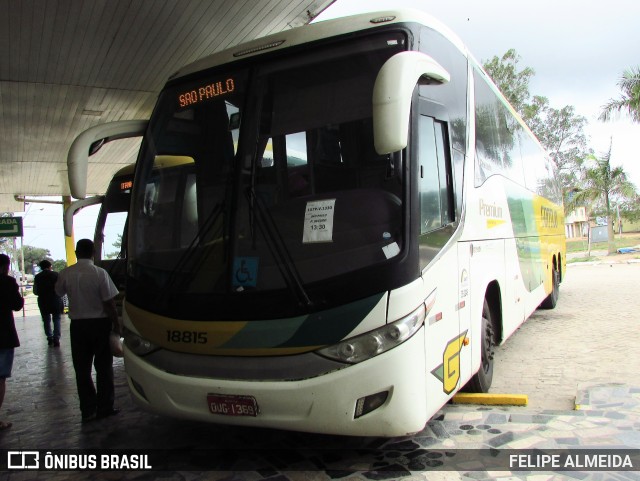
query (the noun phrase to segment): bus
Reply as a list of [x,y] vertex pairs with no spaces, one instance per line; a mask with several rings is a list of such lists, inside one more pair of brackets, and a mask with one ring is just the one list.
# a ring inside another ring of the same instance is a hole
[[105,269],[120,292],[116,299],[117,313],[122,317],[124,293],[126,282],[126,229],[135,164],[131,164],[121,168],[114,175],[110,181],[104,195],[98,195],[74,201],[67,206],[64,212],[64,226],[65,236],[73,238],[74,228],[74,217],[81,210],[90,206],[99,206],[93,237],[94,245],[94,264]]
[[[89,206],[95,205],[99,206],[93,238],[95,248],[94,263],[107,271],[118,288],[123,291],[126,278],[126,243],[125,239],[126,231],[125,227],[128,215],[135,164],[131,164],[121,168],[114,175],[109,183],[105,194],[75,201],[70,204],[65,210],[64,224],[65,236],[73,236],[73,221],[76,214],[81,210]],[[119,250],[113,251],[116,247],[113,245],[119,242]]]
[[[127,239],[127,226],[131,195],[133,184],[135,164],[130,164],[119,169],[112,177],[104,194],[74,201],[65,209],[64,220],[65,235],[71,237],[73,233],[73,223],[75,215],[81,210],[90,206],[99,206],[93,237],[95,251],[94,256],[94,264],[105,269],[120,292],[117,302],[118,312],[122,315],[122,302],[126,285]],[[170,169],[181,166],[182,161],[171,156],[156,158],[155,169]],[[92,156],[99,150],[95,148],[91,152]]]
[[[488,392],[492,381],[494,351],[539,307],[554,308],[566,266],[562,195],[553,164],[537,140],[457,37],[440,23],[424,13],[403,10],[360,15],[313,24],[272,35],[217,53],[184,67],[169,79],[148,122],[137,161],[129,214],[126,298],[124,308],[125,369],[133,397],[140,406],[159,414],[204,422],[332,434],[391,437],[417,432],[458,391]],[[70,188],[75,198],[86,194],[86,150],[99,136],[126,132],[129,127],[106,124],[73,146],[69,156]],[[176,169],[158,170],[155,163],[167,156],[184,160]]]

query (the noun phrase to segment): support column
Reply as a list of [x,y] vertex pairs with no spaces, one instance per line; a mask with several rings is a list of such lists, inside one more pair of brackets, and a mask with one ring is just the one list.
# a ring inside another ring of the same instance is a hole
[[[72,231],[71,236],[65,236],[65,245],[67,266],[74,265],[77,261],[75,253],[75,247],[74,234]],[[63,196],[63,213],[68,208],[72,201],[70,196]],[[63,223],[64,221],[64,213],[63,215]]]

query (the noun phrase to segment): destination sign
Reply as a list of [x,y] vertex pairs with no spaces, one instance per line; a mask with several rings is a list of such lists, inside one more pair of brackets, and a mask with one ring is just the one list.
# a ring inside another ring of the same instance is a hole
[[129,181],[125,181],[121,182],[120,186],[120,190],[123,191],[131,190],[133,183],[130,179]]
[[235,89],[235,83],[233,78],[227,78],[229,79],[206,84],[178,95],[178,101],[181,108],[200,103],[204,101],[213,99],[233,93]]

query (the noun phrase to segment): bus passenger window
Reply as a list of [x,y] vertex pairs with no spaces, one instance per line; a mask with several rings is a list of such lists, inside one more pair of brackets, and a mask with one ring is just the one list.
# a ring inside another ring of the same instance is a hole
[[103,229],[103,236],[101,250],[101,259],[107,259],[120,258],[124,245],[122,245],[124,228],[128,214],[127,212],[112,212],[107,214],[107,215]]
[[442,209],[440,191],[440,182],[439,164],[435,125],[434,118],[420,115],[419,136],[419,180],[420,212],[421,226],[420,233],[423,234],[436,229],[442,226]]
[[425,115],[420,115],[419,126],[418,182],[419,192],[420,228],[419,253],[421,268],[425,267],[437,254],[453,233],[454,227],[454,220],[453,183],[450,156],[448,150],[447,124]]

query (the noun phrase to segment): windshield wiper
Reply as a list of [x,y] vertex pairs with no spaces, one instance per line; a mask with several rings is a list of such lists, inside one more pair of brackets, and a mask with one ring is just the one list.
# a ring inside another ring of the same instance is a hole
[[[204,255],[204,251],[195,248],[197,243],[206,236],[215,224],[220,215],[224,210],[224,201],[215,205],[211,212],[196,233],[188,246],[178,260],[170,274],[168,279],[161,292],[164,297],[169,288],[172,288],[178,277],[179,270],[183,270],[193,259],[198,251],[200,254],[193,264],[197,264],[200,258]],[[193,281],[194,276],[190,276],[189,284],[185,288]]]
[[[253,247],[255,248],[256,239],[255,222],[259,226],[268,247],[277,264],[279,270],[289,288],[298,299],[301,304],[310,308],[313,304],[306,291],[301,277],[297,269],[284,240],[281,236],[276,224],[271,215],[268,208],[261,204],[261,200],[251,184],[247,189],[249,205],[250,223]],[[257,216],[254,215],[256,210],[262,222],[257,222]]]

